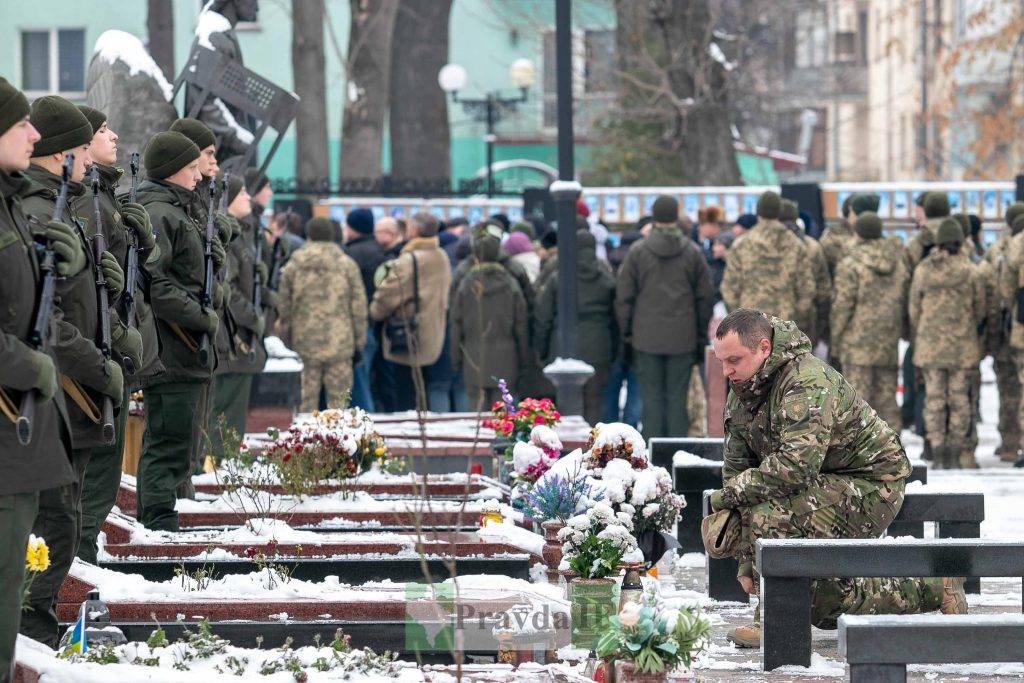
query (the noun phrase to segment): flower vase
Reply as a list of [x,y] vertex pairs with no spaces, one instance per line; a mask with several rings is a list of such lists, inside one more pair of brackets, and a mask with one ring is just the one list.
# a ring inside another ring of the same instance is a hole
[[497,436],[491,441],[490,446],[494,464],[494,468],[495,477],[503,484],[508,485],[510,482],[510,476],[513,470],[511,461],[506,457],[506,453],[513,442],[504,436]]
[[558,539],[558,532],[565,526],[564,522],[556,520],[548,520],[541,524],[545,541],[542,551],[542,556],[547,566],[547,576],[550,584],[558,585],[560,576],[558,569],[563,556],[562,544]]
[[614,669],[616,683],[666,683],[668,679],[667,672],[647,673],[641,673],[635,670],[634,666],[634,662],[627,660],[616,660]]
[[608,618],[615,615],[618,602],[616,592],[617,586],[615,580],[610,578],[592,579],[573,578],[569,585],[569,594],[571,609],[571,647],[588,650],[595,649],[597,640],[603,632]]

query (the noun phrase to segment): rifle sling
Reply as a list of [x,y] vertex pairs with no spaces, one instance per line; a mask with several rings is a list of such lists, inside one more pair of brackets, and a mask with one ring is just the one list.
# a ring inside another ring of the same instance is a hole
[[67,395],[82,411],[90,420],[96,424],[100,424],[102,417],[102,413],[96,404],[81,385],[76,381],[63,374],[59,377],[61,386]]
[[17,423],[19,416],[19,409],[9,397],[4,389],[0,388],[0,411],[13,423]]

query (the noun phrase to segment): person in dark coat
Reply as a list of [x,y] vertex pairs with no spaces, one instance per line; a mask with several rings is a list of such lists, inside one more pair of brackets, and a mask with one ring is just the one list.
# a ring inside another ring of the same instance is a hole
[[714,296],[713,286],[706,262],[697,247],[678,227],[678,203],[673,197],[662,195],[655,201],[652,213],[655,224],[650,235],[632,247],[618,273],[616,309],[626,359],[632,356],[644,397],[643,431],[647,437],[686,436],[689,426],[687,396],[692,366],[705,349]]
[[[387,258],[383,248],[374,237],[374,218],[372,212],[365,208],[355,208],[347,215],[344,228],[345,240],[344,252],[353,259],[359,268],[367,300],[372,300],[375,289],[374,276],[378,268]],[[374,331],[374,325],[368,325],[367,330],[366,341],[360,361],[355,365],[352,391],[351,404],[370,412],[375,411],[375,402],[369,373],[379,348],[379,342]]]
[[518,393],[520,377],[531,358],[528,333],[529,323],[525,298],[514,277],[498,263],[501,245],[501,231],[497,225],[489,223],[475,229],[473,237],[473,265],[458,286],[449,306],[449,342],[453,368],[463,375],[471,407],[483,411],[500,398],[497,381],[504,379],[513,391]]
[[[620,352],[612,365],[605,385],[601,423],[620,422],[636,427],[640,424],[643,402],[639,382],[633,369],[623,362]],[[613,269],[613,274],[617,274],[630,249],[642,239],[640,229],[651,222],[648,215],[639,221],[632,230],[622,235],[618,246],[609,252],[609,262]],[[620,400],[623,390],[625,390],[625,400],[620,408]]]
[[[604,389],[612,362],[616,357],[618,337],[616,329],[614,306],[616,282],[610,268],[596,257],[596,239],[590,231],[579,230],[576,237],[578,253],[577,272],[577,357],[594,368],[594,374],[584,386],[584,417],[589,424],[596,424],[601,420]],[[536,318],[536,345],[541,358],[547,364],[556,358],[558,347],[557,323],[559,276],[556,271],[548,280],[538,299]]]

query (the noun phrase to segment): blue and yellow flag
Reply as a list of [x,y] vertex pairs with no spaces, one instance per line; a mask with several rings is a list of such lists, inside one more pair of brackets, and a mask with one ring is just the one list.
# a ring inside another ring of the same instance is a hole
[[85,604],[83,604],[78,618],[71,628],[70,635],[68,643],[63,652],[64,655],[75,654],[84,655],[87,651],[86,625]]

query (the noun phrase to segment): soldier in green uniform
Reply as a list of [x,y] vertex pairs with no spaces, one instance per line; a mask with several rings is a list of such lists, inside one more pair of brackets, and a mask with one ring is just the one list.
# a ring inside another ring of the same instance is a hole
[[[22,616],[20,587],[24,577],[26,544],[38,511],[40,492],[53,490],[73,483],[71,431],[63,396],[59,388],[55,352],[39,352],[26,343],[32,330],[42,282],[36,241],[20,205],[20,195],[27,181],[23,175],[40,135],[29,120],[29,103],[23,94],[0,77],[0,259],[0,299],[6,303],[0,318],[0,406],[0,456],[4,474],[0,487],[0,581],[5,588],[0,593],[0,680],[12,680],[15,644]],[[54,250],[59,276],[74,277],[86,264],[83,248],[73,228],[65,223],[49,222],[36,228]],[[34,391],[36,403],[31,440],[22,446],[14,430],[22,395]]]
[[[158,374],[163,368],[158,355],[159,346],[155,324],[146,302],[145,284],[141,282],[136,285],[136,303],[132,320],[126,319],[126,296],[114,304],[115,319],[111,321],[112,339],[125,350],[125,355],[115,354],[115,362],[130,358],[134,373],[125,372],[125,391],[116,426],[115,443],[93,448],[83,481],[82,504],[82,533],[77,557],[96,564],[97,537],[102,524],[114,505],[121,478],[125,426],[131,392],[140,388],[144,379]],[[116,165],[118,135],[108,125],[106,114],[91,107],[78,105],[92,126],[94,133],[89,151],[100,180],[99,204],[107,248],[126,271],[130,244],[133,239],[138,248],[138,262],[141,268],[153,252],[155,241],[148,215],[142,206],[114,196],[125,171]],[[78,214],[92,218],[94,205],[90,191],[76,201]]]
[[829,343],[829,318],[832,290],[832,279],[824,250],[819,241],[807,236],[803,228],[798,224],[799,210],[797,203],[788,199],[783,199],[779,219],[787,227],[798,237],[806,252],[806,256],[812,267],[815,287],[814,304],[814,322],[812,338],[813,343],[820,341]]
[[211,416],[207,427],[213,456],[218,462],[224,457],[222,428],[230,430],[239,438],[244,434],[253,375],[261,373],[267,357],[263,342],[265,318],[254,306],[252,294],[257,270],[265,283],[267,270],[263,262],[255,263],[255,235],[249,219],[252,211],[251,199],[240,176],[233,175],[228,178],[228,213],[239,225],[239,236],[227,245],[227,274],[228,300],[225,309],[231,315],[234,325],[233,345],[227,338],[227,330],[224,324],[218,334],[218,353],[220,360],[214,379]]
[[[143,155],[148,178],[139,188],[138,200],[149,213],[157,238],[158,259],[148,267],[151,275],[150,299],[161,343],[160,357],[166,371],[147,385],[145,396],[148,419],[138,470],[138,518],[150,529],[177,530],[176,495],[178,487],[188,481],[192,472],[191,453],[205,426],[205,414],[201,405],[202,393],[211,380],[217,354],[211,353],[204,365],[197,350],[202,333],[215,337],[219,324],[216,310],[201,305],[204,281],[204,227],[193,216],[193,191],[201,177],[199,170],[200,149],[185,136],[175,132],[162,132],[150,139]],[[223,263],[224,253],[215,251],[215,267]]]
[[[55,610],[58,590],[69,570],[77,550],[81,528],[81,482],[92,448],[109,444],[103,436],[101,406],[107,396],[119,408],[123,394],[123,374],[117,362],[105,359],[98,346],[100,317],[110,313],[98,309],[92,223],[76,208],[85,188],[82,184],[90,158],[88,150],[94,132],[90,123],[73,103],[56,96],[46,96],[33,101],[29,118],[42,137],[35,147],[27,175],[28,182],[19,193],[21,204],[33,230],[49,221],[55,210],[64,159],[71,152],[75,157],[63,216],[74,223],[88,266],[73,277],[58,279],[56,297],[62,317],[54,343],[72,430],[72,462],[76,477],[71,484],[42,492],[33,533],[46,539],[50,548],[51,566],[32,583],[28,611],[22,621],[20,632],[53,647],[58,641],[58,624]],[[111,300],[115,300],[123,287],[123,273],[110,252],[102,252],[99,265],[107,282]],[[114,353],[124,353],[125,347],[115,345]]]
[[[180,118],[173,122],[168,130],[180,133],[192,141],[200,149],[199,168],[201,177],[192,194],[190,206],[192,216],[204,231],[210,211],[214,213],[214,220],[217,227],[215,249],[225,257],[218,260],[223,263],[226,258],[226,247],[235,236],[235,223],[217,212],[217,204],[221,187],[215,184],[215,195],[210,192],[210,181],[215,179],[219,171],[216,153],[216,139],[212,131],[202,122],[193,118]],[[191,448],[190,457],[193,473],[201,473],[210,435],[206,427],[212,411],[212,381],[202,391],[200,399],[200,411],[206,416]],[[217,340],[219,349],[224,347],[228,327],[225,323],[231,314],[226,309],[227,287],[218,276],[217,285],[214,289],[214,309],[218,312],[221,322]],[[179,496],[194,498],[194,490],[190,478],[181,485]]]
[[898,238],[882,236],[882,220],[873,212],[864,212],[857,217],[854,227],[859,238],[846,253],[836,270],[831,316],[832,352],[839,359],[844,377],[897,434],[902,426],[896,399],[898,372],[898,345],[901,337],[909,337],[907,319],[907,299],[910,280],[908,270]]
[[[731,312],[717,328],[714,349],[732,389],[726,403],[723,487],[710,497],[713,510],[737,509],[742,518],[738,579],[747,593],[755,593],[753,556],[757,538],[872,538],[884,532],[902,506],[905,482],[912,469],[897,434],[874,412],[834,368],[812,355],[808,338],[791,322],[769,317],[757,310],[741,309]],[[846,613],[917,613],[941,608],[943,612],[965,613],[967,608],[962,579],[868,578],[839,580],[816,580],[812,585],[812,623],[821,628],[835,628],[839,615]],[[759,647],[760,624],[733,629],[729,638],[744,647]]]
[[[1003,299],[1001,294],[998,298],[1001,309],[999,324],[993,332],[994,340],[994,371],[999,398],[998,428],[1000,436],[1000,445],[996,451],[1003,462],[1015,462],[1020,444],[1020,433],[1021,386],[1014,361],[1013,350],[1010,344],[1010,316],[1011,302]],[[995,271],[997,285],[1005,269],[1011,240],[1015,235],[1013,228],[1014,220],[1024,213],[1024,202],[1014,202],[1005,212],[1006,231],[992,245],[984,255]]]

